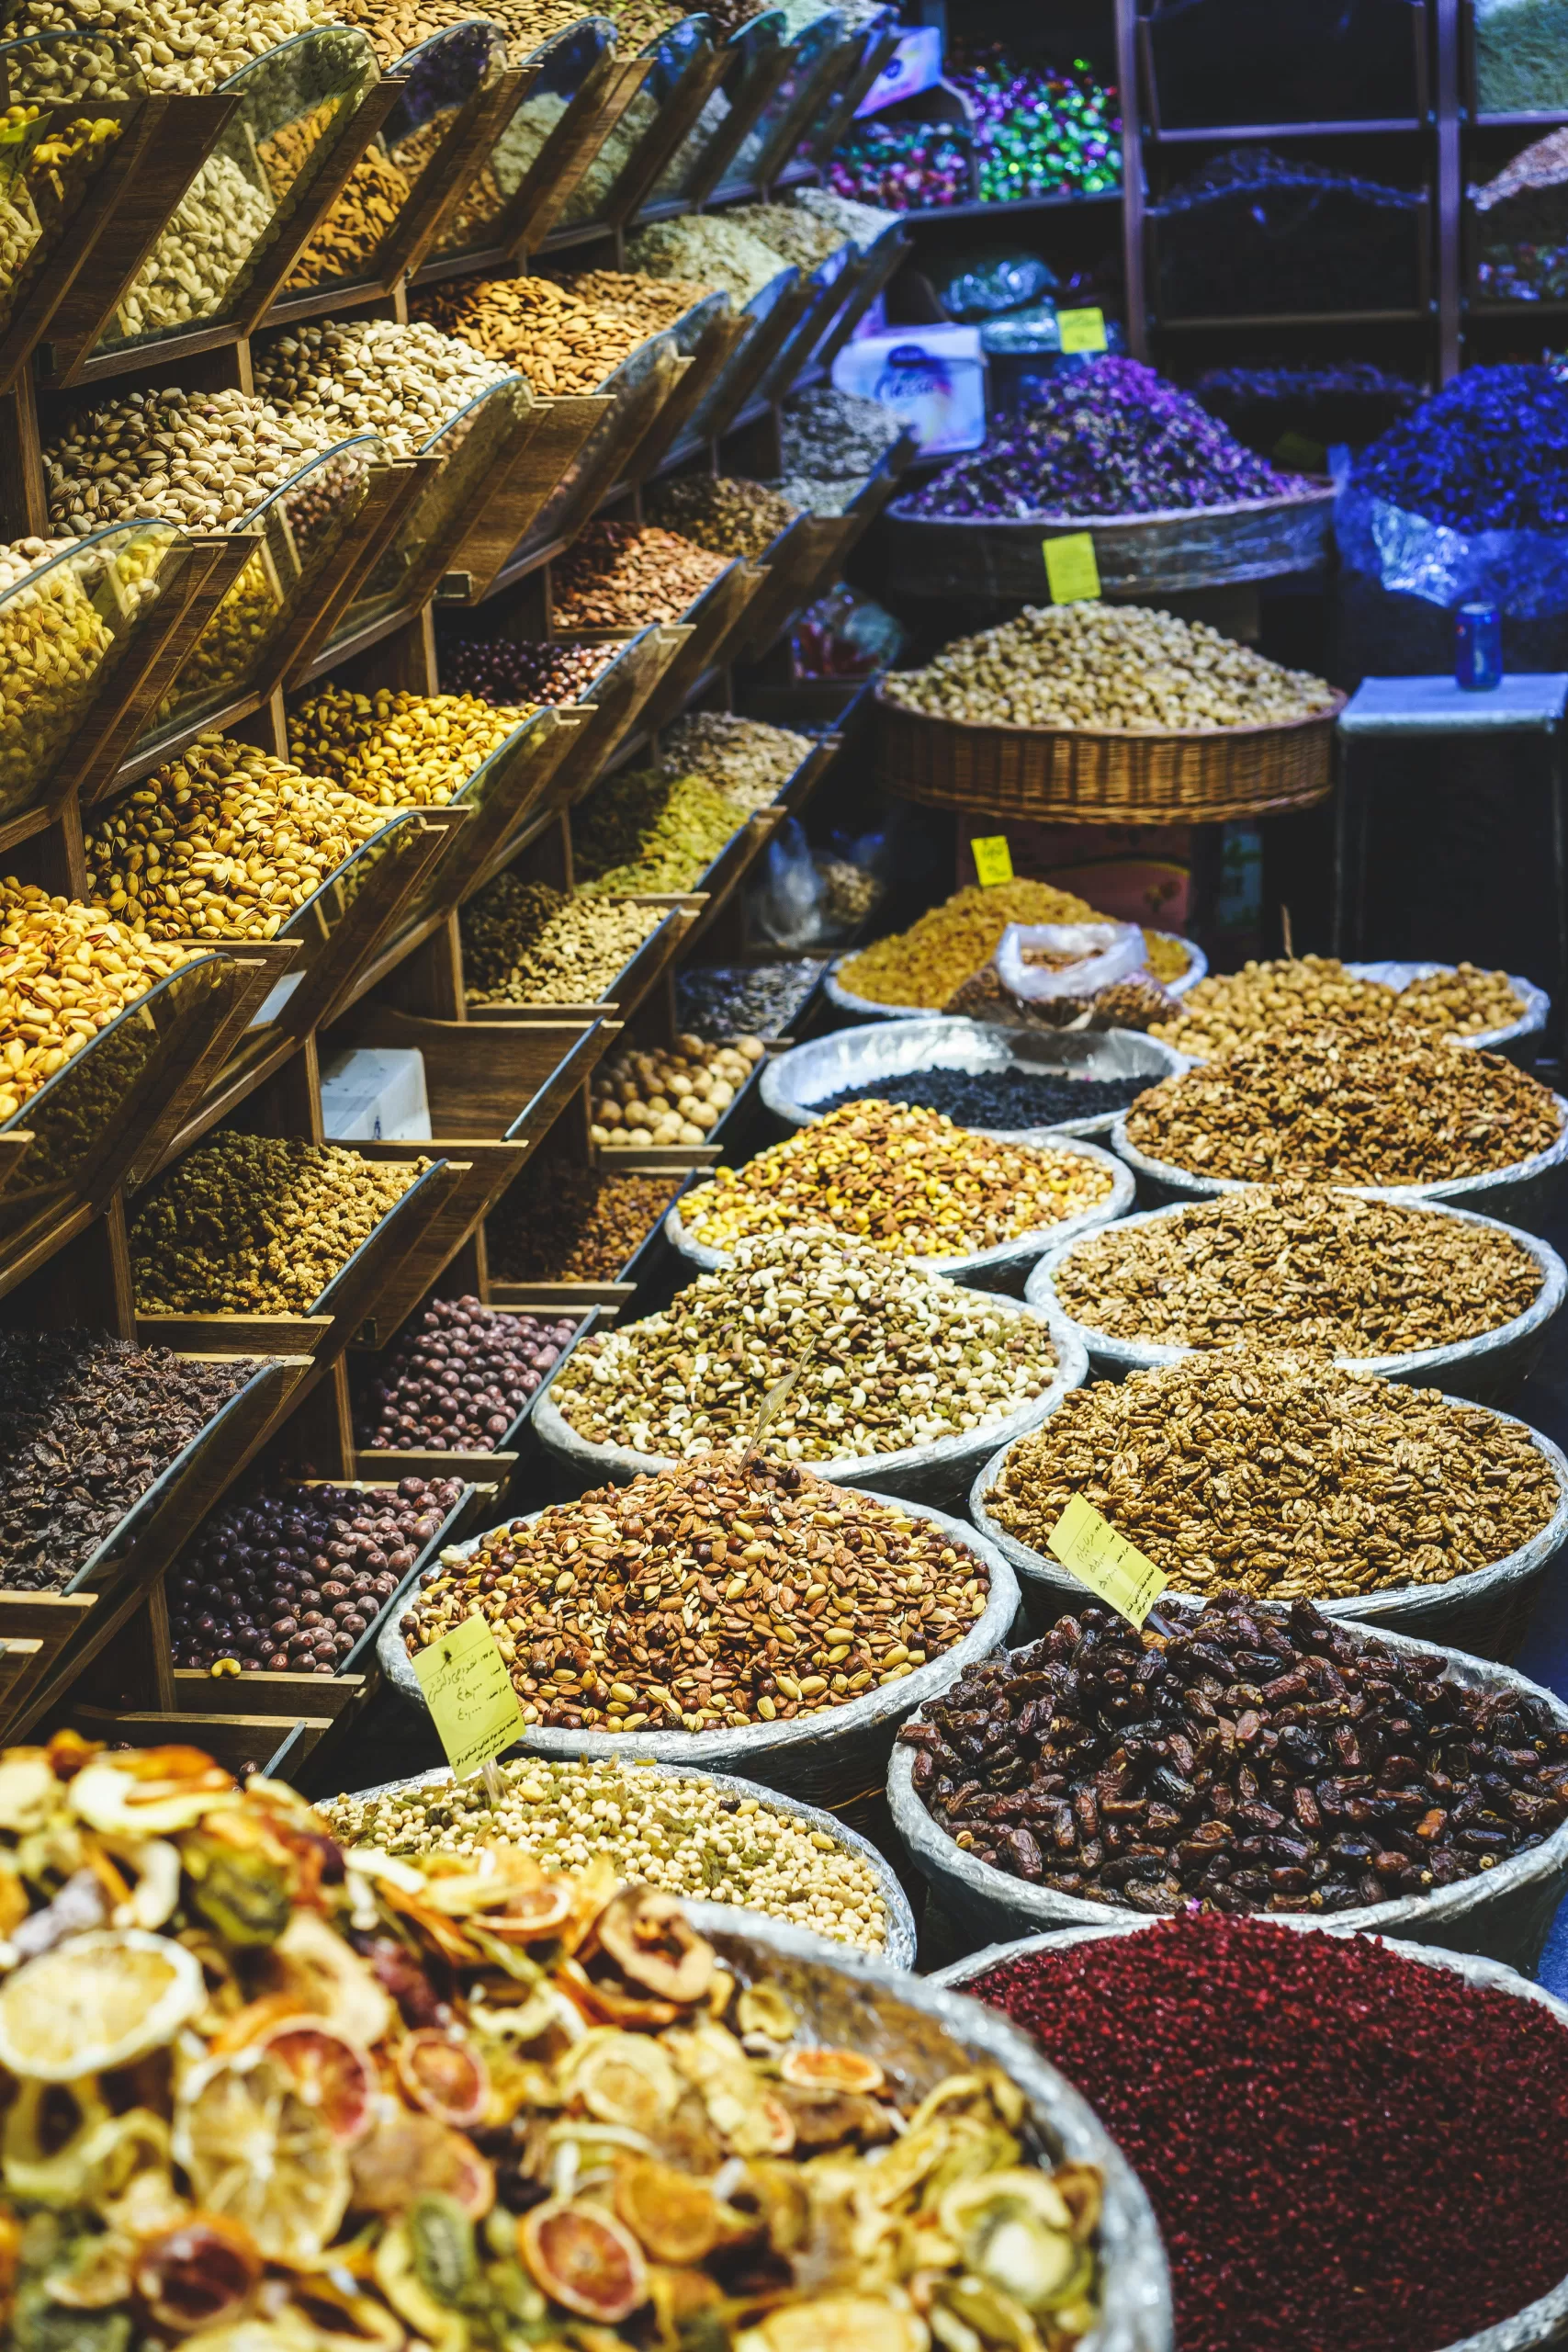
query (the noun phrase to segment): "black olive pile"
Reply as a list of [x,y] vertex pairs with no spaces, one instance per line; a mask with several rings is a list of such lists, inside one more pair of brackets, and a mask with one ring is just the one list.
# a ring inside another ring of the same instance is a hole
[[367,1451],[494,1452],[570,1343],[576,1326],[570,1320],[549,1322],[488,1307],[471,1295],[455,1300],[435,1299],[391,1348],[378,1376],[357,1400],[355,1417],[356,1444]]

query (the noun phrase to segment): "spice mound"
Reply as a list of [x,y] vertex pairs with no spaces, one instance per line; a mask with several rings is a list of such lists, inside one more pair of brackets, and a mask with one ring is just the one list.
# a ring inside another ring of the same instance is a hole
[[[1083,2163],[1050,2166],[1022,2092],[997,2068],[954,2050],[944,2074],[934,2030],[816,1965],[789,1994],[742,1956],[724,1966],[669,1893],[618,1882],[606,1856],[574,1877],[548,1875],[527,1851],[491,1839],[417,1858],[338,1845],[321,1816],[285,1786],[255,1776],[243,1791],[199,1749],[174,1746],[110,1755],[69,1734],[0,1756],[0,1870],[7,1930],[0,1953],[0,2064],[7,2074],[0,2327],[18,2346],[199,2342],[251,2352],[328,2345],[538,2346],[541,2352],[592,2352],[678,2340],[755,2352],[822,2345],[924,2352],[934,2335],[1004,2352],[1069,2352],[1100,2321],[1101,2174]],[[824,2039],[818,2019],[853,1997],[861,2015],[853,2050]]]
[[762,1152],[738,1171],[723,1168],[683,1197],[681,1214],[685,1235],[701,1247],[725,1251],[748,1236],[816,1227],[830,1229],[897,1256],[948,1261],[967,1257],[1099,1208],[1110,1200],[1114,1182],[1108,1167],[1081,1151],[1051,1146],[1025,1147],[998,1142],[919,1107],[870,1102],[846,1105]]
[[741,1243],[733,1267],[698,1278],[664,1312],[591,1339],[553,1385],[552,1400],[578,1436],[657,1456],[699,1457],[746,1440],[773,1387],[798,1366],[798,1378],[767,1427],[767,1446],[792,1460],[812,1463],[894,1453],[993,1427],[1046,1392],[1056,1369],[1045,1323],[862,1245],[818,1234]]
[[1478,2336],[1556,2288],[1568,2267],[1568,2188],[1553,2155],[1568,2125],[1568,2037],[1548,2007],[1368,1939],[1298,1933],[1265,1921],[1198,1918],[1009,1961],[964,1987],[1029,2032],[1096,2110],[1147,2189],[1169,2255],[1178,2340],[1185,2352],[1423,2352]]
[[396,1856],[434,1850],[474,1856],[497,1840],[522,1849],[550,1871],[582,1871],[603,1856],[619,1876],[677,1895],[751,1908],[867,1951],[880,1951],[886,1944],[887,1914],[874,1871],[853,1848],[775,1804],[762,1789],[748,1794],[701,1773],[677,1773],[647,1763],[527,1758],[497,1766],[504,1792],[492,1798],[479,1781],[412,1783],[378,1795],[340,1797],[321,1806],[333,1833],[346,1846],[373,1846]]
[[1334,709],[1334,690],[1310,673],[1286,670],[1203,625],[1138,606],[1078,602],[1024,610],[1019,618],[949,646],[923,670],[888,673],[882,689],[888,701],[935,718],[968,723],[1067,729],[1081,728],[1146,733],[1212,731],[1231,728],[1282,725]]
[[1359,1358],[1379,1358],[1444,1347],[1500,1329],[1532,1307],[1543,1283],[1540,1263],[1522,1240],[1503,1230],[1297,1182],[1244,1191],[1145,1223],[1111,1227],[1075,1243],[1051,1276],[1057,1300],[1068,1315],[1091,1329],[1120,1340],[1206,1349],[1246,1339]]
[[1356,1374],[1290,1353],[1238,1349],[1203,1355],[1067,1394],[1044,1427],[1015,1443],[985,1504],[1005,1532],[1041,1553],[1071,1496],[1080,1493],[1182,1591],[1209,1594],[1228,1587],[1262,1599],[1348,1600],[1402,1586],[1443,1584],[1502,1560],[1543,1532],[1563,1499],[1552,1464],[1522,1423],[1427,1390]]
[[[1042,882],[1017,879],[993,888],[969,887],[924,914],[906,932],[884,939],[847,960],[837,976],[846,992],[878,1003],[917,1006],[935,1012],[942,1010],[954,990],[991,960],[1009,923],[1054,924],[1105,920],[1081,898]],[[1189,958],[1184,943],[1145,933],[1148,969],[1159,980],[1177,978],[1188,969]]]
[[1397,1026],[1377,1035],[1328,1027],[1289,1037],[1267,1033],[1235,1048],[1222,1061],[1183,1072],[1146,1092],[1125,1118],[1127,1141],[1150,1159],[1208,1177],[1251,1182],[1299,1176],[1344,1184],[1418,1185],[1478,1175],[1511,1167],[1558,1144],[1564,1125],[1562,1110],[1551,1091],[1502,1057]]
[[1511,1026],[1522,1017],[1525,1007],[1505,973],[1482,971],[1468,963],[1414,981],[1403,990],[1349,972],[1337,958],[1310,956],[1247,962],[1238,973],[1201,978],[1186,995],[1176,1016],[1151,1025],[1151,1034],[1196,1059],[1214,1059],[1255,1035],[1273,1031],[1298,1032],[1325,1025],[1382,1027],[1396,1022],[1451,1036],[1473,1035]]
[[1220,1911],[1345,1912],[1453,1886],[1541,1844],[1568,1815],[1568,1729],[1547,1702],[1497,1684],[1490,1692],[1447,1678],[1444,1652],[1403,1651],[1324,1617],[1309,1600],[1268,1612],[1230,1591],[1186,1617],[1168,1639],[1094,1604],[1063,1620],[1039,1643],[968,1668],[898,1738],[917,1749],[913,1785],[933,1820],[976,1859],[1017,1879],[1081,1900],[1160,1914],[1195,1905]]
[[491,1624],[528,1722],[557,1728],[626,1731],[738,1727],[818,1713],[898,1681],[964,1638],[984,1612],[989,1583],[984,1561],[956,1546],[940,1526],[867,1496],[829,1486],[796,1465],[728,1453],[592,1494],[491,1531],[469,1555],[446,1555],[406,1620],[411,1656],[478,1611]]

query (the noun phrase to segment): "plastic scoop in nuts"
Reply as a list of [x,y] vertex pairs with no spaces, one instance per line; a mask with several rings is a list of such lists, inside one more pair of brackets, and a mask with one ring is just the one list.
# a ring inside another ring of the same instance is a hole
[[1020,2091],[995,2068],[945,2076],[917,2105],[869,2052],[822,2047],[779,1987],[739,1982],[668,1896],[600,1871],[552,1878],[512,1848],[415,1861],[340,1846],[292,1790],[254,1776],[243,1792],[200,1750],[175,1747],[109,1755],[70,1735],[0,1756],[0,2060],[17,2086],[0,2132],[0,2326],[17,2342],[193,2338],[250,2352],[294,2352],[309,2344],[538,2345],[546,2352],[703,2341],[745,2352],[921,2352],[959,2342],[985,2352],[1068,2352],[1100,2316],[1101,2178],[1091,2166],[1038,2165]]

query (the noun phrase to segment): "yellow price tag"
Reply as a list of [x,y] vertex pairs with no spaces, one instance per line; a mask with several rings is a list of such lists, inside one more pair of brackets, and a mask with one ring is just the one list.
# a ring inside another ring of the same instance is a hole
[[984,888],[1010,883],[1015,877],[1007,836],[971,839],[970,844],[978,881]]
[[514,1742],[525,1729],[517,1695],[490,1625],[482,1615],[475,1612],[456,1628],[415,1654],[412,1662],[454,1773],[459,1780],[471,1776]]
[[1159,1569],[1115,1531],[1082,1495],[1073,1496],[1047,1539],[1049,1552],[1101,1600],[1141,1628],[1169,1580]]
[[1056,604],[1099,599],[1101,590],[1094,543],[1091,533],[1083,532],[1050,538],[1042,543],[1051,598]]
[[1104,316],[1101,309],[1090,307],[1057,312],[1057,322],[1060,336],[1060,349],[1063,354],[1103,353],[1108,347]]

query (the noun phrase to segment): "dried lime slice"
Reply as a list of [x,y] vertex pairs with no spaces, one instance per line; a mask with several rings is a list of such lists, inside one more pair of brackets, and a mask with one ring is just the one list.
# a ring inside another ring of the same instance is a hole
[[207,1991],[196,1955],[175,1941],[145,1929],[96,1929],[69,1939],[18,1968],[0,1984],[0,2064],[18,2078],[63,2083],[127,2064],[166,2044],[204,2005]]
[[266,2260],[311,2263],[336,2233],[347,2207],[350,2188],[349,2162],[321,2108],[308,2103],[283,2065],[263,2048],[200,2064],[185,2081],[176,2110],[173,2152],[189,2174],[197,2202],[207,2211],[243,2225]]

